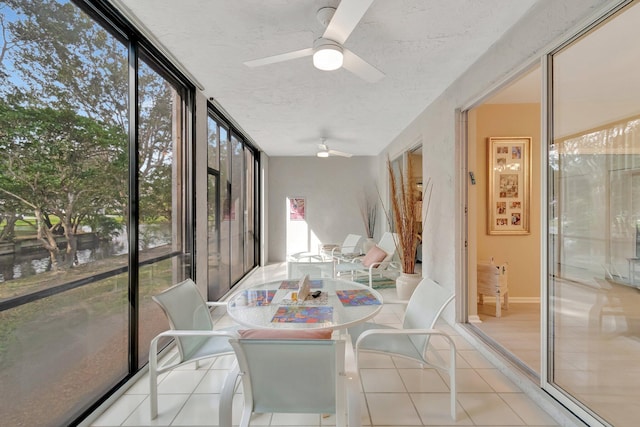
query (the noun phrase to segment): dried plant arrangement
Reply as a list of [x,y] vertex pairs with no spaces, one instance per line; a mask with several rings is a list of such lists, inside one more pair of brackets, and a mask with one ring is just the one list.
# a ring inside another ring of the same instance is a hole
[[404,174],[395,174],[391,162],[388,158],[387,165],[390,183],[391,211],[393,218],[393,224],[398,237],[397,247],[401,263],[402,273],[414,274],[416,263],[416,250],[421,241],[421,226],[427,217],[432,193],[432,182],[430,178],[424,183],[421,190],[414,188],[411,178],[413,174],[413,167],[412,162],[407,162],[407,167]]
[[371,198],[367,192],[363,192],[363,197],[359,201],[359,207],[362,220],[364,225],[367,238],[373,238],[374,234],[377,217],[377,207],[376,200]]

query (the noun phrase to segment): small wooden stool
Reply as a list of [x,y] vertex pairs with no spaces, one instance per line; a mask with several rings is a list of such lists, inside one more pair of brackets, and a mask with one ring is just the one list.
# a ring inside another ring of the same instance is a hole
[[504,309],[508,311],[508,297],[507,274],[507,264],[498,265],[494,264],[493,258],[490,263],[477,263],[477,282],[478,304],[484,304],[484,295],[496,296],[496,317],[501,317],[501,297],[504,297]]

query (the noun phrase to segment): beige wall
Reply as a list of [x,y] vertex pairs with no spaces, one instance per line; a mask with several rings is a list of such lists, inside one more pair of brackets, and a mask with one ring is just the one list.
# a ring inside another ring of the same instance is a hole
[[[475,199],[475,206],[470,206],[470,220],[475,221],[476,237],[476,258],[478,262],[488,261],[492,256],[496,263],[508,262],[509,268],[508,277],[509,297],[516,300],[521,299],[539,298],[540,291],[540,206],[537,202],[540,198],[540,104],[485,104],[470,112],[469,125],[475,127],[469,130],[469,143],[476,143],[474,148],[469,150],[469,170],[474,172],[477,184],[469,189],[470,200]],[[530,195],[530,234],[499,236],[487,234],[487,205],[488,195],[487,138],[498,137],[532,137],[531,155],[532,153],[531,172],[532,191]],[[471,266],[470,272],[476,269]],[[475,155],[475,161],[471,156]]]

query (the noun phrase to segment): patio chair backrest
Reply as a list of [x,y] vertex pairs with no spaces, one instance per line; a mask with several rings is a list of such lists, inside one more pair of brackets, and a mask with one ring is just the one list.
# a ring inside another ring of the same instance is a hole
[[345,239],[341,247],[341,253],[359,253],[362,245],[363,238],[361,235],[353,234],[348,234]]
[[[152,297],[152,298],[162,309],[167,316],[171,330],[213,330],[213,324],[209,310],[205,301],[192,279],[187,279],[179,283]],[[198,350],[207,339],[207,337],[176,337],[176,341],[180,354],[182,360],[190,359],[194,353]]]
[[[408,302],[403,323],[403,329],[434,329],[437,322],[445,308],[454,298],[453,292],[443,287],[429,278],[423,278],[416,288]],[[424,354],[429,343],[430,336],[418,335],[411,335],[410,338],[417,350]]]
[[399,243],[398,237],[397,233],[385,232],[381,238],[377,246],[381,249],[386,253],[387,253],[387,257],[382,261],[392,261],[396,255],[397,244]]
[[253,412],[266,413],[276,412],[289,413],[335,413],[339,410],[344,410],[343,402],[345,390],[344,376],[345,340],[307,339],[231,339],[230,343],[234,348],[242,376],[245,405],[250,405]]

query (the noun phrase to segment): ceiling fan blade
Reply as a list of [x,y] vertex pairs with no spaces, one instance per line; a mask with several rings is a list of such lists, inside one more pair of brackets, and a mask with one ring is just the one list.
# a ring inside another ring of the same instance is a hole
[[299,58],[309,56],[313,54],[313,48],[309,48],[286,53],[254,60],[244,62],[245,65],[249,67],[257,67],[290,60]]
[[334,14],[323,35],[323,37],[334,41],[340,44],[344,44],[345,42],[371,5],[374,0],[342,0],[338,6]]
[[349,158],[353,156],[351,155],[353,154],[344,152],[333,150],[329,149],[328,152],[331,155],[340,156]]
[[343,67],[369,83],[374,83],[382,79],[386,75],[368,63],[352,52],[345,48],[343,51],[344,58],[343,63]]

